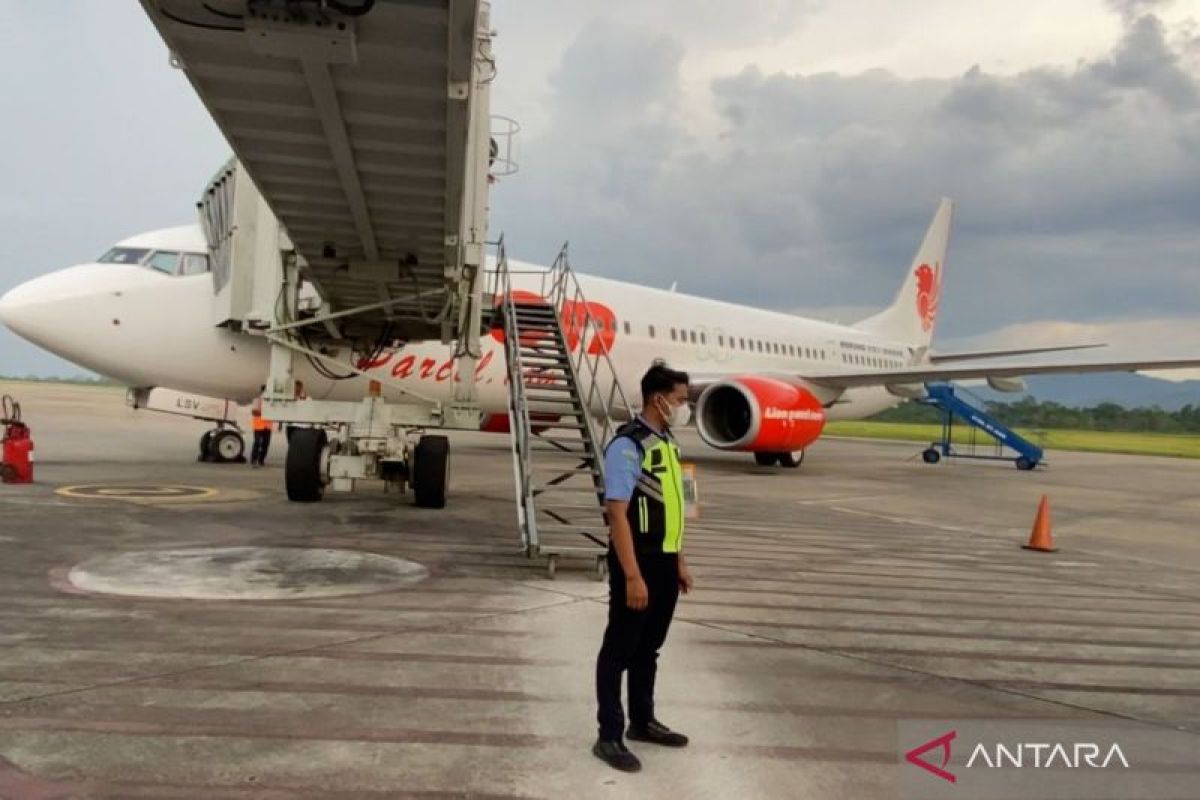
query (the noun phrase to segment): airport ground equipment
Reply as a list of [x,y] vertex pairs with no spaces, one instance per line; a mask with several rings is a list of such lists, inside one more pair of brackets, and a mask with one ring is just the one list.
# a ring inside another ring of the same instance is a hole
[[204,433],[200,439],[197,461],[217,463],[245,463],[245,438],[234,415],[237,404],[227,399],[182,392],[161,387],[128,389],[126,403],[135,410],[144,410],[199,420],[213,423],[214,427]]
[[33,475],[34,445],[29,427],[21,420],[21,407],[10,395],[4,395],[0,400],[0,425],[3,429],[3,436],[0,440],[0,479],[3,483],[14,484],[32,483]]
[[197,206],[208,243],[216,296],[214,324],[265,338],[270,346],[270,373],[264,376],[264,415],[293,426],[285,475],[289,499],[319,501],[326,486],[348,491],[360,479],[382,479],[401,488],[412,484],[418,505],[443,506],[449,466],[445,436],[419,433],[445,429],[478,429],[482,416],[473,380],[456,381],[444,395],[425,395],[395,384],[403,400],[385,399],[376,385],[360,402],[312,400],[295,378],[294,366],[304,359],[328,381],[364,374],[363,361],[400,343],[436,340],[453,345],[457,375],[474,376],[482,327],[480,301],[487,230],[489,167],[505,150],[489,134],[489,92],[496,73],[487,3],[469,0],[139,0],[234,152],[236,158],[212,179]]
[[554,578],[560,556],[592,558],[597,577],[604,578],[606,567],[607,525],[604,513],[603,449],[615,432],[618,422],[632,417],[633,409],[624,393],[609,354],[613,323],[594,314],[569,264],[565,244],[548,272],[531,273],[540,277],[540,291],[513,291],[512,276],[501,244],[494,286],[499,309],[497,318],[503,330],[509,389],[508,423],[511,436],[516,505],[522,546],[529,558],[545,558],[549,577]]
[[[939,409],[942,415],[941,438],[921,453],[925,464],[935,464],[945,457],[1012,461],[1019,470],[1032,470],[1043,462],[1044,451],[1002,423],[979,405],[975,405],[959,396],[966,391],[949,384],[926,384],[926,397],[918,401]],[[952,441],[956,418],[971,427],[971,439],[965,450],[957,449]],[[976,435],[979,431],[993,440],[994,448],[991,453],[978,452]],[[1004,453],[1005,447],[1015,452],[1015,456]]]

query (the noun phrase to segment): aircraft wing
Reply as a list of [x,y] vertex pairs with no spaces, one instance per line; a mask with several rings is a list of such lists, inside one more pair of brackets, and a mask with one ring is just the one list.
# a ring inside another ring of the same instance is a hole
[[952,362],[1031,355],[1092,349],[1107,347],[1106,343],[1085,344],[1004,350],[982,351],[952,353],[930,352],[929,359],[932,364],[942,364]]
[[855,387],[917,384],[992,377],[998,378],[1050,374],[1079,374],[1109,372],[1132,372],[1150,370],[1200,368],[1200,356],[1187,358],[1061,362],[966,363],[947,366],[935,364],[898,369],[835,373],[810,373],[799,376],[815,384],[840,389]]

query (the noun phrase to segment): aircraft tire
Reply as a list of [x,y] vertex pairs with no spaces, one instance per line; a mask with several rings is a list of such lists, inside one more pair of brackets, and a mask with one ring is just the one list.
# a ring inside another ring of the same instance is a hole
[[794,469],[800,467],[804,459],[805,453],[804,449],[799,451],[785,452],[779,454],[779,463],[782,467]]
[[215,432],[214,430],[208,430],[201,436],[199,444],[199,452],[197,460],[201,462],[208,462],[213,460],[213,456],[211,448],[212,439]]
[[758,466],[772,466],[778,463],[779,459],[779,454],[774,452],[755,452],[754,457],[755,461]]
[[324,430],[317,428],[298,428],[293,431],[289,445],[285,465],[285,482],[288,499],[294,502],[319,502],[323,497],[325,485],[322,475],[321,463],[327,444],[327,438]]
[[412,481],[415,503],[419,508],[445,508],[449,480],[449,440],[446,436],[427,435],[420,437],[413,453]]
[[218,463],[225,463],[244,462],[245,442],[240,433],[234,430],[226,429],[212,432],[212,437],[209,443],[209,452],[212,460]]

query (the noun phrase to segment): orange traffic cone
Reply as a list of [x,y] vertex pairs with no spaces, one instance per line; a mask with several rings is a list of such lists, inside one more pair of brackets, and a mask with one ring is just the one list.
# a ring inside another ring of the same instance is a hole
[[1022,545],[1023,549],[1047,552],[1057,552],[1057,548],[1053,546],[1050,517],[1049,501],[1047,496],[1043,495],[1040,502],[1028,545]]

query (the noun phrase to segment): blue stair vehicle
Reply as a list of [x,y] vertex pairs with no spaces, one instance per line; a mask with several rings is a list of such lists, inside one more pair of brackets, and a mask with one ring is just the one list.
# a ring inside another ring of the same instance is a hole
[[[941,440],[932,443],[921,455],[926,464],[937,464],[943,457],[968,458],[1012,461],[1018,469],[1025,471],[1032,470],[1043,462],[1044,450],[1006,426],[979,405],[975,405],[965,400],[952,384],[926,384],[927,397],[920,401],[939,409],[943,418]],[[952,439],[956,418],[973,428],[969,453],[955,449]],[[994,454],[979,454],[975,447],[975,435],[978,430],[993,438],[996,444]],[[1015,452],[1015,456],[1003,453],[1006,447]]]

